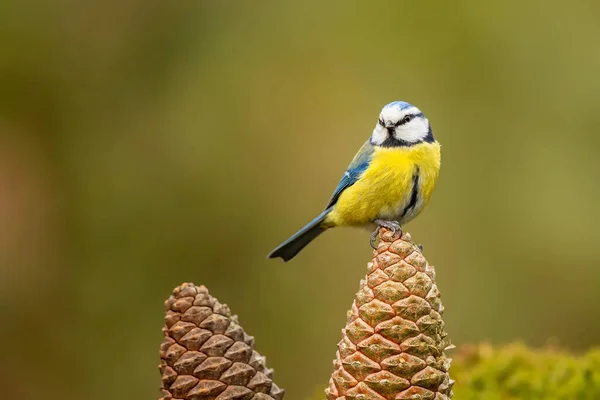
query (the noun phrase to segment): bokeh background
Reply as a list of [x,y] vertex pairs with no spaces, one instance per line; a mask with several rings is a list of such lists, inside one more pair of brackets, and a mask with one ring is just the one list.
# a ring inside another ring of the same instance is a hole
[[289,399],[304,398],[326,384],[345,315],[370,255],[367,231],[346,229],[327,232],[289,264],[264,258],[268,251],[321,211],[355,150],[368,138],[383,104],[400,99],[415,103],[426,113],[443,148],[443,169],[429,209],[407,227],[436,268],[446,310],[447,329],[456,345],[485,341],[499,344],[521,339],[533,347],[555,342],[576,353],[600,343],[600,133],[600,3],[592,1],[416,2],[233,2],[132,0],[95,2],[3,0],[0,4],[0,319],[2,398],[39,399],[142,399],[159,397],[158,349],[164,298],[183,280],[207,285],[215,296],[229,304],[276,371],[276,382],[287,389]]

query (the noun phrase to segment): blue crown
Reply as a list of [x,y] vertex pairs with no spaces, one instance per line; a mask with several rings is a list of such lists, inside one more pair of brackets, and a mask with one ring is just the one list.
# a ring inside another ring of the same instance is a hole
[[394,101],[384,106],[384,110],[386,108],[399,108],[400,110],[404,110],[413,107],[413,105],[409,103],[402,101]]

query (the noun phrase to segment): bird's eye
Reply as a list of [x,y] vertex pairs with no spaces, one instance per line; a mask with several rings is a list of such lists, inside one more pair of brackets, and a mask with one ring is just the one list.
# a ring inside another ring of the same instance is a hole
[[409,115],[404,116],[401,120],[400,119],[396,125],[396,126],[400,126],[405,124],[412,120],[413,117],[414,116],[409,114]]

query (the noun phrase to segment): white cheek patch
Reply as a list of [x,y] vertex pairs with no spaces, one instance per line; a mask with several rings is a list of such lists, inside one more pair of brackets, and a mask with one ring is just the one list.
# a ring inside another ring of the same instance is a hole
[[427,119],[422,117],[418,117],[413,119],[409,122],[404,125],[397,127],[394,135],[397,139],[405,141],[411,143],[415,143],[425,139],[428,134],[429,130],[429,123]]
[[388,133],[386,129],[382,127],[378,124],[373,131],[371,138],[371,143],[375,145],[381,145],[386,139],[388,135]]

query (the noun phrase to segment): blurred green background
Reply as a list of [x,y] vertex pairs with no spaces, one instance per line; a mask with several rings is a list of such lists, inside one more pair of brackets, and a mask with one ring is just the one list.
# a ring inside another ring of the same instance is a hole
[[164,298],[183,280],[207,285],[215,296],[230,305],[276,372],[276,380],[292,400],[307,396],[326,384],[345,315],[371,254],[366,231],[345,229],[328,232],[287,265],[265,258],[268,251],[321,211],[350,159],[374,127],[381,107],[392,100],[407,100],[425,111],[443,148],[443,166],[437,190],[426,212],[407,227],[436,268],[446,310],[447,330],[456,345],[487,340],[497,344],[520,339],[535,347],[553,341],[577,353],[600,342],[600,160],[598,156],[600,116],[600,3],[591,1],[435,2],[172,2],[131,0],[98,2],[5,0],[0,5],[0,307],[2,352],[0,370],[1,397],[27,399],[138,399],[159,397],[158,349]]

